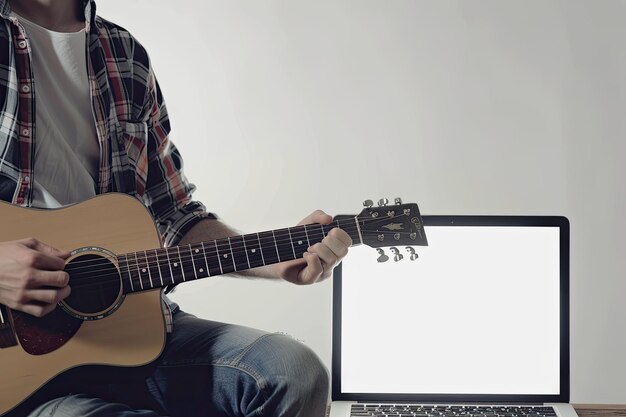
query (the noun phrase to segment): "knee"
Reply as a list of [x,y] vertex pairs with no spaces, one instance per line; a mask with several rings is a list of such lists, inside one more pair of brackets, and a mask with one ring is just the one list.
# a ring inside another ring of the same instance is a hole
[[325,407],[328,399],[329,387],[329,378],[328,371],[315,352],[307,346],[291,337],[280,334],[271,334],[264,337],[262,342],[265,346],[257,352],[263,351],[263,371],[262,379],[266,389],[270,392],[270,396],[280,397],[283,403],[291,403],[288,407],[293,407],[297,409],[310,410]]

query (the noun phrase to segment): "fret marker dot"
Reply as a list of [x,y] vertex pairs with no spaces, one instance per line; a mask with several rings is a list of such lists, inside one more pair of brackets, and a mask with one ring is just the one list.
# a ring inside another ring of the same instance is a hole
[[145,273],[146,271],[145,267],[144,269],[143,267],[142,272]]
[[302,240],[299,240],[298,243],[300,245],[303,243]]
[[201,268],[200,267],[199,272],[204,272],[203,268]]
[[256,253],[256,249],[251,249],[252,254],[253,253]]
[[178,263],[174,263],[173,266],[176,267],[178,266]]
[[224,258],[228,258],[228,254],[224,254],[223,256]]
[[199,253],[199,249],[197,249],[196,248],[195,253]]

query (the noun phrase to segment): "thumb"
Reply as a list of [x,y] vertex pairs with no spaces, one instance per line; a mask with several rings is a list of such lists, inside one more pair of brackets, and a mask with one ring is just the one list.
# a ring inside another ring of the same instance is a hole
[[321,210],[316,210],[308,216],[298,223],[298,225],[310,224],[314,223],[325,224],[329,224],[332,220],[332,216],[328,215],[328,214]]

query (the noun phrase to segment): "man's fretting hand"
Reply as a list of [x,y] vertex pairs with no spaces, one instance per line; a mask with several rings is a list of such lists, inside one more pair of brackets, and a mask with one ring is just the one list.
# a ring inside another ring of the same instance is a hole
[[[277,276],[285,280],[300,285],[305,285],[322,281],[330,276],[334,267],[338,264],[347,253],[349,248],[352,244],[352,239],[346,232],[338,228],[333,228],[320,243],[317,243],[308,248],[301,259],[279,263],[275,265]],[[298,225],[317,223],[324,224],[328,224],[332,221],[332,217],[320,210],[317,210],[298,223]]]
[[0,303],[5,305],[12,309],[22,311],[37,317],[41,317],[53,310],[59,301],[65,298],[70,294],[69,277],[67,273],[63,271],[65,264],[64,260],[69,256],[69,252],[63,252],[34,239],[30,238],[16,241],[0,242]]

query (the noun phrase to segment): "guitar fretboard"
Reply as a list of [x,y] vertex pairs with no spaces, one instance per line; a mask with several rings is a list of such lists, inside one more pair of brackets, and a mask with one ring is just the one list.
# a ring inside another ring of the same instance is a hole
[[249,234],[230,237],[217,240],[167,248],[154,249],[126,254],[117,256],[125,293],[141,291],[208,277],[238,272],[258,267],[301,258],[309,247],[319,242],[334,228],[341,228],[351,236],[355,245],[362,243],[359,220],[355,217],[345,220],[336,220],[327,225],[312,224]]

